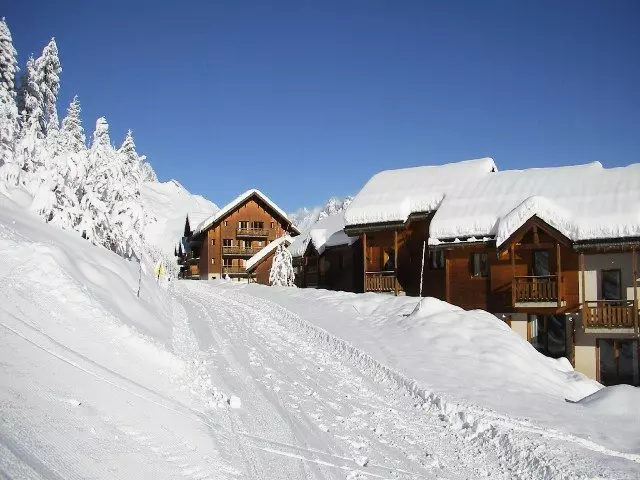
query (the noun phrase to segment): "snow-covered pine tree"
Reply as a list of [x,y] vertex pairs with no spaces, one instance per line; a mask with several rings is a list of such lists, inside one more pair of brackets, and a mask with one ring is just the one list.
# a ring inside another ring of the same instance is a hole
[[82,124],[81,115],[81,105],[76,94],[68,107],[66,115],[62,122],[62,130],[65,134],[69,149],[73,152],[78,153],[86,149],[86,138]]
[[80,214],[78,229],[82,236],[95,244],[106,245],[109,232],[109,213],[112,197],[110,182],[118,180],[109,177],[112,162],[116,156],[110,142],[108,123],[104,117],[100,117],[96,122],[96,126],[92,136],[92,142],[86,160],[86,172],[85,181],[79,196]]
[[[0,21],[0,167],[5,164],[13,164],[15,145],[19,127],[18,120],[18,111],[16,101],[16,89],[15,80],[18,69],[16,56],[17,52],[13,45],[12,37],[8,26],[4,17]],[[9,173],[5,171],[4,174]]]
[[45,46],[41,55],[36,61],[36,81],[38,85],[42,96],[43,108],[42,130],[46,133],[51,130],[58,130],[59,126],[56,103],[60,85],[60,74],[62,70],[58,54],[57,46],[54,38],[52,38],[49,43]]
[[276,247],[269,276],[269,284],[273,286],[294,286],[295,275],[292,263],[292,256],[288,249],[281,244]]
[[36,78],[36,62],[31,56],[27,61],[25,70],[21,78],[21,84],[18,93],[18,106],[21,126],[15,149],[16,163],[26,172],[35,172],[43,161],[41,153],[44,136],[41,127],[43,121],[42,96]]

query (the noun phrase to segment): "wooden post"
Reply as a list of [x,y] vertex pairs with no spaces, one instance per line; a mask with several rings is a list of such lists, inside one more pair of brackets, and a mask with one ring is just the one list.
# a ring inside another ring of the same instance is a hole
[[398,293],[398,281],[397,277],[398,267],[398,234],[397,230],[394,230],[394,292],[397,297]]
[[510,245],[510,255],[512,274],[512,306],[515,307],[516,301],[516,291],[515,268],[515,244]]
[[640,333],[639,330],[639,316],[638,307],[639,309],[638,300],[638,289],[637,280],[638,274],[637,263],[637,259],[636,248],[632,246],[632,263],[633,279],[634,301],[633,305],[634,311],[634,326],[636,334]]
[[426,241],[423,241],[422,261],[421,262],[420,282],[419,287],[419,297],[422,298],[423,277],[424,268],[425,256],[426,245]]
[[556,284],[557,290],[557,308],[560,309],[562,305],[562,294],[561,296],[562,288],[561,289],[562,281],[561,258],[561,251],[559,241],[556,244],[556,254],[557,268],[556,272],[557,280]]
[[582,284],[581,288],[582,296],[582,316],[586,315],[586,287],[585,264],[585,259],[584,252],[580,252],[580,262],[581,278]]
[[362,236],[363,259],[363,292],[367,292],[366,278],[367,264],[367,242],[366,233],[363,233]]
[[450,277],[450,264],[449,251],[445,249],[444,253],[445,259],[445,299],[447,303],[451,303]]

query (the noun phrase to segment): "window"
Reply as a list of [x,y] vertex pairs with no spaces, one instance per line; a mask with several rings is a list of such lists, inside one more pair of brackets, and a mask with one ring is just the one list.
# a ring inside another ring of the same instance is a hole
[[392,248],[383,250],[383,271],[395,271],[395,258],[394,249]]
[[442,269],[445,267],[444,250],[435,250],[429,252],[429,264],[431,269]]
[[528,334],[530,343],[542,354],[550,357],[557,358],[566,356],[566,322],[565,315],[530,315],[528,323]]
[[545,277],[550,275],[549,260],[549,250],[533,250],[533,275]]
[[215,239],[212,239],[211,241],[211,245],[214,246],[215,246]]
[[264,227],[264,222],[260,221],[257,221],[253,222],[253,228],[256,229],[263,229]]
[[211,264],[215,264],[215,258],[211,258]]
[[224,222],[224,226],[228,226],[228,221],[225,220]]
[[240,221],[239,224],[239,228],[242,229],[249,229],[249,222],[247,221]]
[[252,241],[250,240],[244,240],[243,243],[243,248],[248,249],[250,249],[252,246]]
[[621,269],[616,269],[614,270],[603,270],[601,280],[601,294],[603,300],[622,300],[621,275]]
[[488,263],[488,253],[473,253],[471,259],[472,277],[488,277],[489,268]]
[[232,265],[232,259],[228,258],[224,258],[223,261],[223,266],[226,267],[231,267]]
[[638,340],[608,339],[598,339],[598,380],[603,384],[607,386],[625,383],[636,386],[640,386],[640,367],[638,351]]
[[223,245],[224,247],[228,247],[232,246],[232,239],[223,239]]
[[272,228],[273,230],[274,226],[274,222],[270,222],[270,228]]

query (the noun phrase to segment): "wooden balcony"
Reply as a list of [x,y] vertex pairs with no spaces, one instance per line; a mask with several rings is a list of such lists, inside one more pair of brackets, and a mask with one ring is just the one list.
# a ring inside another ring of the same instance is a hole
[[233,275],[242,274],[246,274],[246,271],[244,266],[234,265],[230,266],[223,266],[223,270],[222,271],[223,275],[226,274],[235,274]]
[[254,247],[248,248],[237,246],[223,246],[223,255],[247,256],[252,256],[259,252],[263,247],[256,248]]
[[517,276],[512,279],[512,302],[515,307],[523,307],[532,306],[547,307],[560,306],[557,277],[554,274],[547,276]]
[[256,228],[252,227],[246,228],[242,228],[238,227],[236,235],[238,237],[268,237],[269,233],[269,230],[262,228]]
[[634,328],[634,304],[633,300],[600,300],[596,301],[587,301],[583,307],[582,319],[584,328]]
[[396,288],[396,279],[394,271],[383,271],[379,272],[365,272],[365,283],[364,288],[365,292],[394,292]]

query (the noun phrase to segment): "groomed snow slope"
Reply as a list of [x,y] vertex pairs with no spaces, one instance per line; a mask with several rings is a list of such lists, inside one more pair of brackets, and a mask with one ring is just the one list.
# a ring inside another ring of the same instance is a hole
[[536,215],[574,241],[602,238],[640,237],[640,164],[606,169],[598,161],[584,165],[520,170],[507,170],[488,175],[480,181],[468,184],[466,188],[447,193],[430,224],[430,237],[436,239],[495,236],[499,246],[528,219]]
[[141,191],[141,197],[145,213],[149,214],[150,220],[146,226],[144,235],[146,242],[160,248],[166,255],[173,255],[175,247],[182,237],[186,216],[189,215],[192,230],[201,222],[219,209],[215,204],[201,196],[189,193],[179,182],[173,180],[166,182],[146,182]]
[[612,389],[601,390],[601,385],[574,371],[566,360],[555,360],[543,356],[496,317],[484,311],[465,311],[434,298],[426,298],[419,312],[413,312],[418,300],[410,297],[393,297],[371,293],[357,294],[311,289],[293,289],[247,285],[223,285],[223,287],[244,290],[251,295],[277,303],[332,335],[338,336],[347,342],[345,348],[353,347],[400,374],[412,387],[440,403],[444,410],[459,411],[458,404],[469,418],[486,414],[488,423],[508,425],[508,428],[529,430],[587,447],[594,452],[605,452],[612,455],[607,461],[615,463],[615,458],[632,458],[636,464],[633,469],[640,472],[640,410],[636,407],[640,401],[640,389],[631,387],[624,395],[617,395],[618,407],[610,410],[571,403],[596,392],[595,398],[607,398]]

